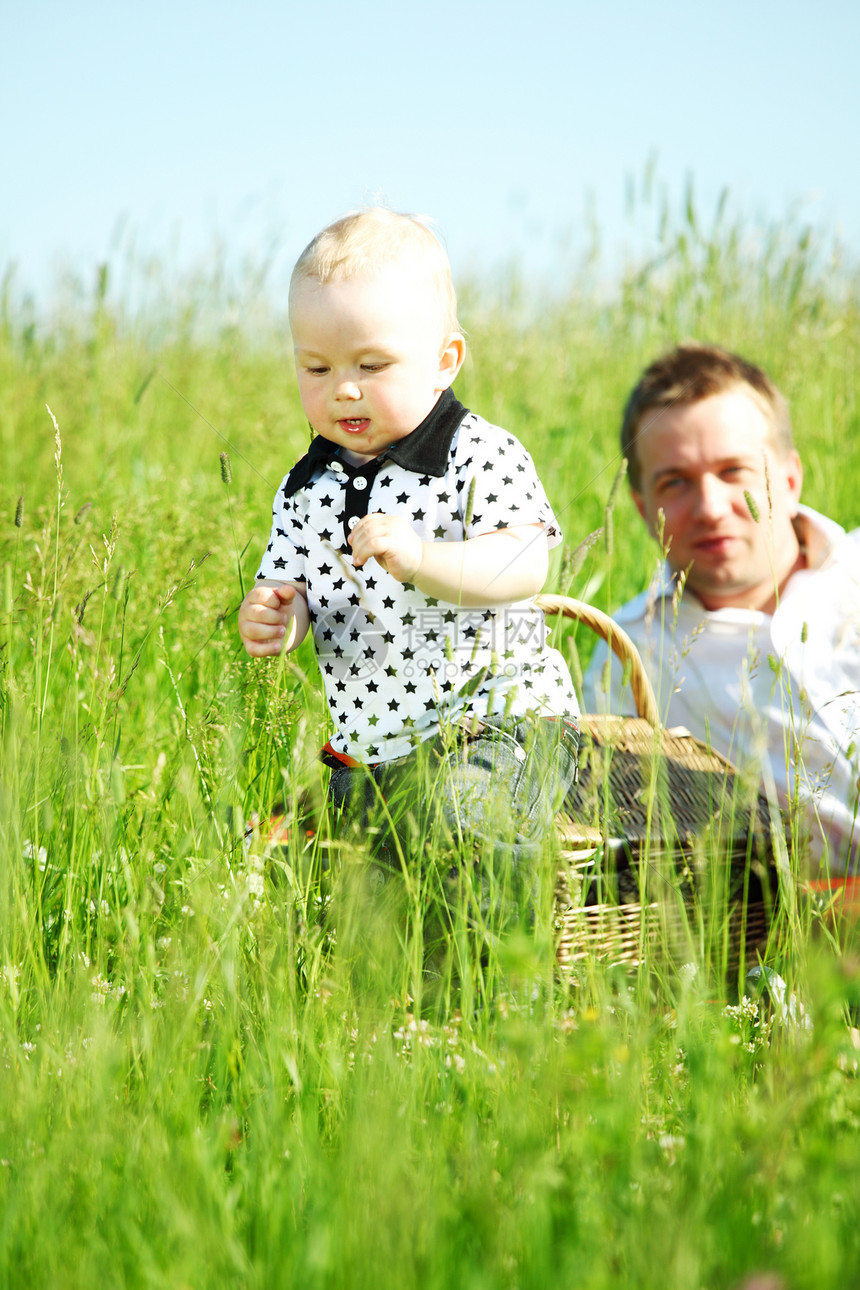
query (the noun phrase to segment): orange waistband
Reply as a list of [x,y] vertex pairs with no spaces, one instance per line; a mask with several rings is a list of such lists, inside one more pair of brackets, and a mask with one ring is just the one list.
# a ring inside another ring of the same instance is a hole
[[333,769],[343,766],[355,768],[359,767],[365,764],[345,754],[339,752],[334,749],[329,741],[320,750],[318,756],[323,763]]

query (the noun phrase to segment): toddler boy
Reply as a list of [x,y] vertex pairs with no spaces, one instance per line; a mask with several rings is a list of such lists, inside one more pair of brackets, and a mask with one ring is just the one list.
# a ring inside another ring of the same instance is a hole
[[[249,655],[264,656],[295,649],[311,627],[335,732],[323,755],[332,770],[330,797],[366,822],[373,803],[381,803],[389,824],[416,814],[439,822],[450,843],[476,839],[518,869],[537,855],[558,807],[575,777],[578,707],[565,662],[546,642],[544,616],[532,601],[546,578],[548,549],[562,538],[529,455],[514,437],[464,408],[450,390],[466,353],[447,256],[433,233],[419,219],[376,208],[347,216],[323,230],[303,252],[292,274],[289,304],[300,398],[316,438],[282,483],[274,501],[272,533],[253,588],[239,610],[239,631]],[[418,789],[419,763],[430,775]]]

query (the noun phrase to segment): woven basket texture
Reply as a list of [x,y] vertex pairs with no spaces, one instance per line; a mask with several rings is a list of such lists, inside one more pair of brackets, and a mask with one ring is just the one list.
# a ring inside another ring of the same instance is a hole
[[581,720],[583,738],[578,782],[569,795],[558,823],[564,850],[555,893],[559,964],[573,973],[591,959],[632,967],[660,956],[676,962],[709,960],[722,963],[732,973],[757,961],[768,941],[777,892],[769,805],[755,783],[746,782],[731,763],[685,731],[666,730],[659,724],[655,699],[635,647],[616,624],[596,610],[565,597],[543,597],[544,610],[578,619],[603,636],[631,670],[631,686],[640,717],[584,715]]

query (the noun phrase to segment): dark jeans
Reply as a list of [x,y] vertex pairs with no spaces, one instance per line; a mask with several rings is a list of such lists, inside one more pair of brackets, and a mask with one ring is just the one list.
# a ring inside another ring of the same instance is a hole
[[528,899],[537,862],[552,831],[554,818],[576,778],[579,729],[573,718],[493,718],[445,731],[396,762],[369,767],[339,767],[332,772],[328,795],[333,805],[343,811],[345,820],[363,831],[380,861],[397,870],[424,871],[429,858],[443,863],[450,883],[464,865],[472,865],[481,873],[482,905],[505,906]]

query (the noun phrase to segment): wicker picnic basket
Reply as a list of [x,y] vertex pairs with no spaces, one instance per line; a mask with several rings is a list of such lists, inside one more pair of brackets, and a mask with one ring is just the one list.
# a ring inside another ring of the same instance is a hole
[[555,896],[559,964],[575,976],[592,960],[634,967],[658,954],[676,962],[709,962],[733,973],[755,962],[766,946],[777,887],[768,804],[756,785],[745,782],[731,763],[685,731],[661,727],[656,699],[634,643],[611,618],[587,604],[565,596],[543,595],[537,601],[547,615],[562,615],[586,625],[606,641],[628,670],[637,718],[584,714],[581,720],[583,739],[578,782],[568,797],[558,823],[564,849]]

